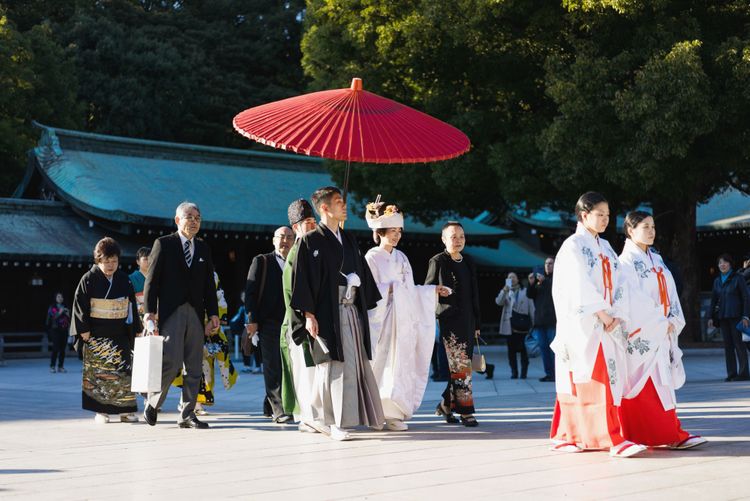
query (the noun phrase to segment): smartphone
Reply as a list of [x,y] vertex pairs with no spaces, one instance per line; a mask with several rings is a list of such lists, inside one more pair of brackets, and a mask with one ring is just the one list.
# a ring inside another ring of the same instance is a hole
[[506,278],[505,281],[505,285],[508,287],[512,287],[512,279],[508,278]]

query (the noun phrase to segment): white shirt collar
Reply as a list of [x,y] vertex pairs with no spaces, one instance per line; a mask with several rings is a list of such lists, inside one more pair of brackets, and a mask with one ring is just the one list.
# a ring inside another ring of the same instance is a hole
[[277,262],[281,268],[283,271],[283,269],[285,265],[285,261],[278,253],[274,252],[274,256],[275,256]]
[[178,234],[180,238],[182,248],[184,248],[185,244],[186,241],[190,241],[191,247],[191,251],[194,246],[194,238],[193,238],[189,240],[180,232],[178,230]]

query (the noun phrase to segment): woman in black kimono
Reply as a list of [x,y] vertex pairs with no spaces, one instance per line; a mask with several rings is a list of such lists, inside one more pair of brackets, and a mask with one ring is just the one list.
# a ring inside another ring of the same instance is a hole
[[96,413],[95,419],[97,423],[109,423],[109,414],[119,414],[121,422],[136,422],[137,418],[133,413],[137,410],[135,394],[130,391],[132,352],[135,333],[142,331],[137,309],[134,290],[127,275],[118,269],[121,249],[113,238],[105,237],[97,243],[94,252],[95,265],[81,279],[75,293],[73,309],[73,332],[84,345],[82,393],[82,408]]
[[472,365],[471,361],[475,338],[479,335],[481,325],[475,264],[471,258],[461,253],[465,245],[465,236],[463,228],[459,222],[448,222],[443,228],[441,236],[446,250],[430,259],[425,284],[440,285],[450,288],[452,292],[448,297],[440,297],[437,312],[441,339],[445,346],[449,364],[450,376],[447,387],[443,394],[443,399],[438,405],[436,414],[444,416],[448,423],[459,423],[453,414],[454,411],[460,414],[460,422],[468,427],[478,426],[478,422],[473,415],[474,407],[471,382],[472,372]]

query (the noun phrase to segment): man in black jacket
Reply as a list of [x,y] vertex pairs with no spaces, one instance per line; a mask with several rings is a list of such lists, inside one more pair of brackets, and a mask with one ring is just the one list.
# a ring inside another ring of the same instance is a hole
[[534,301],[535,310],[533,335],[537,338],[540,346],[545,375],[539,381],[546,382],[555,382],[555,366],[554,357],[550,345],[554,339],[556,331],[556,318],[552,294],[552,287],[554,263],[554,257],[548,257],[544,264],[544,273],[536,273],[535,280],[530,277],[530,282],[526,296]]
[[[192,202],[183,202],[176,208],[175,221],[179,231],[169,235],[161,237],[155,241],[149,259],[149,265],[144,288],[144,323],[158,322],[158,334],[165,338],[164,344],[161,392],[149,393],[144,411],[144,418],[149,425],[156,425],[157,409],[161,406],[174,379],[185,366],[185,373],[182,391],[183,409],[178,423],[181,428],[208,428],[208,424],[197,420],[194,411],[201,378],[204,337],[219,327],[218,306],[214,280],[214,269],[208,245],[196,237],[200,228],[201,216],[199,208]],[[209,320],[204,328],[204,319],[207,313]]]
[[278,423],[288,423],[293,417],[284,413],[281,396],[281,379],[282,375],[280,345],[280,333],[285,314],[285,308],[282,290],[282,274],[286,259],[294,241],[294,234],[289,227],[283,226],[275,230],[273,238],[274,252],[257,255],[252,262],[248,274],[245,293],[245,306],[248,317],[247,333],[252,336],[257,332],[259,336],[267,401],[271,408],[272,419]]

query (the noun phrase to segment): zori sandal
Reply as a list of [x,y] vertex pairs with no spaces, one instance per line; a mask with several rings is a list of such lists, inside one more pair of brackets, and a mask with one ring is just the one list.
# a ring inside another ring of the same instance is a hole
[[628,441],[624,441],[624,442],[615,446],[611,447],[609,453],[611,457],[620,458],[626,458],[635,456],[647,450],[649,447],[642,445],[638,444]]
[[693,448],[699,446],[708,442],[707,439],[700,436],[695,436],[691,435],[683,441],[670,444],[666,447],[673,450],[683,450]]

